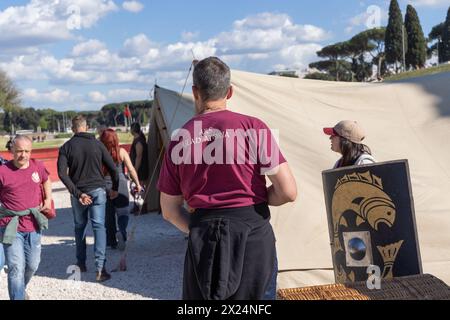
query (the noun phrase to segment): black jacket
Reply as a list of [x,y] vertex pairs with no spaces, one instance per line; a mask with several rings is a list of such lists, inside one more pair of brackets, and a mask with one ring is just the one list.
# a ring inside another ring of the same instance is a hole
[[58,176],[65,185],[71,194],[78,199],[82,193],[86,193],[93,190],[106,187],[102,169],[104,165],[110,174],[113,182],[112,190],[118,191],[119,176],[113,160],[111,156],[105,147],[100,141],[96,140],[94,135],[85,132],[76,134],[59,149],[58,164],[57,162],[58,172]]

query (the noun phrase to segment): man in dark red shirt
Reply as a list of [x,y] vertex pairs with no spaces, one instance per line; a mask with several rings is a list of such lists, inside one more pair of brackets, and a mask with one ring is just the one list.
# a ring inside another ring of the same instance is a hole
[[[51,210],[51,182],[47,171],[42,163],[31,159],[32,142],[27,136],[17,136],[12,143],[13,160],[0,167],[0,201],[2,205],[0,212],[1,216],[0,223],[0,239],[3,243],[8,269],[8,285],[10,300],[25,300],[25,288],[31,278],[38,268],[40,262],[41,246],[41,230],[47,227],[46,218],[39,213]],[[42,204],[42,185],[44,192],[44,201]]]
[[[184,271],[183,299],[260,299],[275,298],[277,266],[275,239],[270,222],[270,213],[268,205],[279,206],[295,200],[297,193],[296,183],[289,167],[267,125],[259,119],[226,110],[227,100],[232,97],[233,92],[230,82],[230,69],[219,58],[211,57],[196,63],[193,75],[193,92],[197,115],[174,133],[163,163],[158,184],[161,195],[161,204],[163,217],[184,232],[189,233],[189,238]],[[185,200],[193,213],[189,215],[183,207]],[[272,182],[272,186],[266,188],[266,174]]]

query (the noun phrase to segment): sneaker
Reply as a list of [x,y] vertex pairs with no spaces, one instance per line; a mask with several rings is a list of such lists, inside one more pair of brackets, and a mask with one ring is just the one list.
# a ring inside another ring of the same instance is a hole
[[119,230],[116,234],[117,242],[118,242],[117,247],[120,251],[124,251],[126,246],[126,243],[122,233]]
[[96,281],[99,282],[103,282],[108,280],[111,279],[111,275],[104,269],[101,271],[97,272],[96,277]]
[[87,268],[85,264],[79,263],[77,263],[76,266],[78,266],[80,270],[80,272],[85,273],[83,272],[87,272]]

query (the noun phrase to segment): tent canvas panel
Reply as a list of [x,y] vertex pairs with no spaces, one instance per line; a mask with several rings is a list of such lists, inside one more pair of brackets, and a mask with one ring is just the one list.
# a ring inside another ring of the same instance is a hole
[[[435,75],[412,81],[388,84],[344,83],[287,78],[232,71],[232,80],[234,95],[229,102],[229,110],[261,118],[274,131],[278,131],[281,150],[289,162],[297,181],[299,193],[297,202],[271,209],[273,226],[276,234],[280,275],[308,274],[303,279],[306,284],[318,284],[313,281],[330,280],[329,274],[332,266],[321,174],[323,170],[330,169],[339,157],[330,150],[330,141],[322,132],[323,127],[332,126],[341,119],[357,119],[367,132],[366,142],[371,148],[377,161],[408,159],[410,168],[418,231],[424,271],[432,273],[450,283],[450,196],[450,148],[447,141],[450,134],[450,97],[448,89],[450,73]],[[186,94],[181,97],[178,93],[162,88],[155,88],[155,98],[161,109],[160,115],[169,133],[182,126],[194,115],[193,96]]]

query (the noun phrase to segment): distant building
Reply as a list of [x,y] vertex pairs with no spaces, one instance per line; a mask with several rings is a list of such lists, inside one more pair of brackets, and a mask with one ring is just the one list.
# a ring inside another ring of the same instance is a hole
[[[125,126],[118,126],[116,127],[109,127],[109,128],[114,130],[118,132],[128,132],[129,130],[129,128]],[[146,134],[148,133],[149,129],[148,125],[142,125],[141,128],[142,132]]]
[[46,140],[47,136],[47,134],[46,133],[34,132],[34,130],[16,130],[15,135],[22,135],[27,136],[34,142],[42,142]]
[[16,130],[15,133],[17,135],[30,135],[31,133],[31,136],[34,132],[34,130]]

